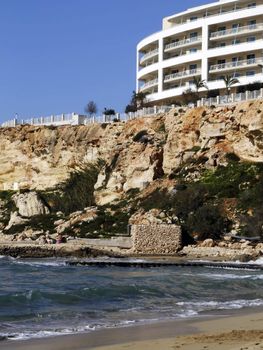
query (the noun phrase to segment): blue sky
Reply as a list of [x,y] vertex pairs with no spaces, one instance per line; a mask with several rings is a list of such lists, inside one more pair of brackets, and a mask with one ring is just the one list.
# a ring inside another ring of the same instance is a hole
[[92,99],[96,102],[100,112],[104,107],[114,108],[118,111],[122,112],[129,101],[132,92],[135,88],[136,44],[144,37],[161,29],[162,18],[190,7],[199,5],[212,1],[206,0],[186,0],[182,1],[174,0],[0,0],[0,43],[1,47],[0,64],[0,121],[12,118],[17,112],[20,118],[26,117],[75,112],[83,113],[85,104]]

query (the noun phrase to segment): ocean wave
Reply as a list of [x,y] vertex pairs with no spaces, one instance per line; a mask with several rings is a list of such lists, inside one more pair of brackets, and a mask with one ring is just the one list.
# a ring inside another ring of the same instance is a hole
[[13,263],[13,264],[29,266],[34,267],[62,267],[66,266],[66,261],[64,261],[58,260],[54,261],[36,260],[38,261],[24,260],[16,259],[12,261]]
[[249,261],[249,264],[254,264],[263,265],[263,257],[258,258],[257,260],[253,261]]
[[233,279],[241,280],[245,279],[258,280],[263,280],[263,274],[258,275],[260,274],[255,275],[251,274],[244,275],[232,274],[224,274],[206,273],[205,273],[196,274],[199,276],[214,279],[218,279],[222,280]]
[[263,306],[263,299],[246,300],[242,299],[240,300],[235,300],[223,302],[217,301],[184,302],[178,302],[177,305],[183,307],[190,308],[195,312],[209,311],[216,310],[223,310],[240,309],[248,307],[254,307]]
[[24,340],[42,338],[74,334],[78,334],[91,332],[97,330],[105,329],[122,328],[128,327],[138,323],[140,324],[157,322],[159,320],[157,319],[145,320],[123,320],[119,322],[101,323],[86,325],[81,326],[72,328],[65,328],[53,330],[25,331],[9,333],[0,333],[0,337],[15,341],[20,340]]

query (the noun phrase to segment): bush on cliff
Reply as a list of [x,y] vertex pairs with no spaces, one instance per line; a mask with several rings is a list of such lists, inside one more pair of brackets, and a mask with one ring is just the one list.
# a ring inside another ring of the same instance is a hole
[[257,177],[258,174],[263,172],[263,165],[261,164],[243,163],[231,162],[226,166],[220,166],[214,171],[209,171],[205,172],[201,180],[201,181],[206,187],[208,191],[211,196],[215,196],[219,198],[233,198],[238,197],[242,190],[248,187],[252,187],[258,182]]
[[186,227],[188,232],[192,235],[196,235],[199,240],[204,240],[208,238],[218,239],[224,233],[228,230],[230,225],[230,221],[223,217],[219,210],[218,206],[213,205],[209,204],[206,204],[196,209],[197,210],[189,214],[186,223]]
[[67,215],[75,211],[81,210],[86,207],[91,206],[95,204],[94,193],[94,186],[97,180],[98,175],[103,163],[99,162],[96,164],[89,164],[72,172],[68,180],[67,180],[59,186],[58,190],[43,191],[39,193],[41,197],[51,210],[53,212],[61,211]]

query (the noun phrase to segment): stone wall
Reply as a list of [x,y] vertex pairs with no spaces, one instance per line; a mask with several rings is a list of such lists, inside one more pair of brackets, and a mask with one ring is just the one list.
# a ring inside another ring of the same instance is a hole
[[150,254],[159,255],[174,254],[182,248],[182,236],[181,229],[178,225],[164,224],[157,225],[131,225],[131,234],[133,246],[133,252],[137,254],[145,255]]

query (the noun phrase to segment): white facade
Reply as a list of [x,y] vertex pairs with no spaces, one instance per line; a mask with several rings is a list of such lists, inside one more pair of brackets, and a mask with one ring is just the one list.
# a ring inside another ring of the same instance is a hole
[[206,82],[209,90],[220,89],[225,91],[225,85],[222,77],[228,75],[238,78],[239,82],[235,87],[258,81],[263,82],[263,0],[219,0],[219,1],[190,9],[178,14],[163,19],[163,30],[144,39],[137,45],[137,91],[148,93],[147,99],[152,102],[159,101],[163,102],[179,100],[183,92],[193,85],[193,77],[199,77]]

